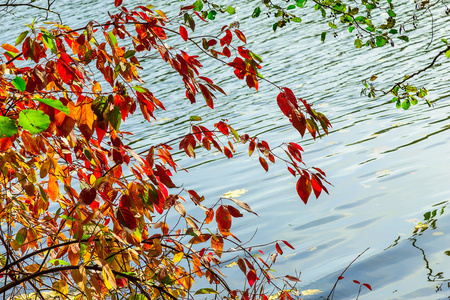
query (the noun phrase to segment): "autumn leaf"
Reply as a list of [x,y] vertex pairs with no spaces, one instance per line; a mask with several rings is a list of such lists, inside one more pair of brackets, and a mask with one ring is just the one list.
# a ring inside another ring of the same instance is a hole
[[306,176],[301,176],[297,182],[297,186],[296,186],[298,194],[304,203],[307,204],[309,196],[310,196],[311,192],[311,183],[310,179]]
[[97,192],[95,188],[93,187],[89,187],[82,189],[79,195],[79,200],[81,204],[85,206],[89,206],[95,199],[97,195]]
[[188,37],[188,33],[185,27],[184,26],[180,26],[180,29],[179,27],[180,34],[184,41],[187,41]]
[[137,227],[137,221],[133,214],[128,208],[124,207],[118,207],[116,210],[116,217],[120,225],[126,230],[131,233],[135,231]]
[[216,221],[218,225],[218,227],[221,233],[226,236],[230,234],[230,231],[232,220],[231,214],[225,206],[221,205],[216,211]]
[[250,285],[250,286],[254,286],[253,285],[258,278],[257,278],[255,270],[249,270],[249,272],[247,274],[247,279]]

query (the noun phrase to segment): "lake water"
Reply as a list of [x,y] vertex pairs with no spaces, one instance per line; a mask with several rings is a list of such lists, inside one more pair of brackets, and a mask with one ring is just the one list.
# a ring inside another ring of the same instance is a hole
[[[248,203],[260,216],[248,215],[233,222],[232,232],[243,240],[250,239],[257,230],[251,244],[261,244],[278,239],[289,241],[297,250],[285,249],[285,257],[279,259],[275,267],[277,276],[302,272],[299,290],[318,289],[323,292],[303,298],[316,299],[327,296],[336,279],[345,267],[366,248],[371,248],[351,266],[337,286],[335,299],[355,299],[359,288],[352,280],[371,284],[373,292],[363,288],[361,299],[446,299],[450,294],[450,257],[444,253],[450,249],[450,218],[447,210],[437,216],[436,226],[413,236],[414,228],[426,212],[443,207],[450,198],[450,92],[446,58],[440,58],[434,68],[410,82],[429,89],[429,99],[435,101],[435,108],[430,108],[423,102],[407,111],[399,110],[385,97],[370,99],[360,95],[361,80],[377,74],[376,86],[384,88],[430,63],[433,56],[443,49],[441,39],[450,28],[450,23],[443,10],[434,10],[434,40],[427,50],[431,35],[431,20],[427,17],[420,22],[421,29],[411,34],[409,44],[396,39],[396,48],[356,49],[353,45],[354,36],[342,30],[335,39],[329,32],[325,43],[320,42],[320,33],[328,27],[316,11],[308,10],[299,13],[304,23],[293,24],[274,33],[271,28],[274,19],[252,19],[248,17],[256,5],[254,1],[249,1],[237,8],[237,16],[241,21],[241,30],[247,35],[248,48],[264,58],[262,74],[280,85],[290,87],[296,95],[314,104],[315,109],[325,114],[334,126],[328,135],[315,141],[301,138],[278,109],[275,88],[262,81],[259,92],[250,90],[233,76],[232,71],[219,65],[205,61],[204,72],[227,91],[228,96],[219,96],[212,111],[202,101],[192,106],[184,97],[181,80],[162,63],[149,59],[142,75],[147,87],[164,103],[168,111],[157,113],[158,121],[148,124],[137,117],[122,125],[122,130],[135,132],[131,145],[140,151],[189,131],[189,115],[201,115],[207,128],[225,117],[238,132],[259,136],[273,146],[290,141],[298,142],[305,150],[304,159],[308,166],[316,166],[324,170],[333,186],[329,188],[330,193],[304,205],[295,192],[295,178],[290,176],[282,163],[270,164],[268,174],[261,168],[256,156],[248,158],[247,145],[238,146],[236,155],[231,159],[198,149],[196,160],[188,158],[181,152],[176,155],[179,165],[188,169],[189,175],[181,171],[175,176],[176,183],[205,195],[207,204],[213,204],[225,192],[241,189],[247,190],[239,199]],[[105,9],[114,10],[113,6],[102,1],[60,1],[54,9],[62,12],[63,20],[73,28],[86,25],[91,19],[106,20]],[[13,31],[1,33],[2,43],[12,43],[23,29],[22,23],[31,21],[25,13],[18,11],[16,17],[2,16],[3,20],[16,24]],[[183,2],[153,1],[167,12],[176,12]],[[215,29],[236,19],[219,15]],[[415,4],[405,3],[395,12],[406,13]],[[262,248],[264,252],[275,252],[272,245]],[[229,280],[239,282],[245,279],[240,275]],[[191,47],[185,51],[196,53],[195,48]]]

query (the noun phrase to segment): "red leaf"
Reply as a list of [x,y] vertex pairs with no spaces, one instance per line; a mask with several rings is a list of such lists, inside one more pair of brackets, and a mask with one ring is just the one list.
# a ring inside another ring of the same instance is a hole
[[282,242],[287,246],[292,249],[295,250],[295,249],[291,244],[286,241],[283,240]]
[[297,161],[302,162],[302,159],[300,151],[296,148],[291,145],[288,145],[288,149],[290,153]]
[[282,249],[281,248],[277,242],[276,244],[276,249],[278,253],[282,255],[283,253]]
[[307,204],[309,196],[310,196],[311,192],[311,183],[310,179],[306,176],[301,176],[298,181],[297,184],[296,189],[297,187],[297,192],[300,197],[305,204]]
[[367,287],[371,292],[372,290],[371,286],[367,283],[366,283],[362,284],[362,285]]
[[313,191],[316,197],[316,199],[320,196],[322,189],[320,182],[320,179],[319,179],[313,174],[311,179]]
[[289,144],[300,151],[304,151],[302,147],[299,145],[293,142],[290,142]]
[[292,168],[288,167],[289,172],[294,176],[296,176],[296,173],[295,172]]
[[232,56],[231,55],[231,52],[228,47],[224,47],[223,50],[223,54],[228,57]]
[[208,46],[211,47],[217,44],[217,40],[213,39],[209,39],[211,40],[208,40]]
[[123,0],[115,0],[115,6],[117,7],[121,5]]
[[185,27],[184,26],[180,26],[179,30],[180,34],[184,41],[187,41],[188,37],[188,33]]
[[134,232],[136,230],[137,226],[137,221],[133,214],[128,208],[121,206],[119,206],[116,211],[116,218],[117,218],[120,225],[126,230],[130,232]]
[[266,160],[262,157],[259,157],[259,159],[260,163],[267,173],[268,169],[268,164]]
[[95,188],[91,187],[87,188],[82,189],[79,195],[79,200],[82,205],[89,206],[95,199],[97,195],[97,192]]
[[338,279],[339,280],[341,280],[345,278],[343,276],[339,276]]
[[247,279],[250,285],[250,286],[254,286],[253,285],[257,279],[256,272],[253,270],[249,270],[249,272],[247,274]]
[[244,48],[245,47],[239,46],[238,48],[238,52],[243,58],[251,60],[252,58],[249,53],[249,50]]
[[224,147],[224,153],[227,157],[228,158],[232,158],[233,156],[233,155],[230,149],[225,146]]
[[361,283],[357,280],[353,280],[354,283],[359,284]]
[[226,35],[221,39],[220,40],[220,45],[222,46],[226,45],[230,45],[232,39],[232,35],[230,30],[226,30]]
[[125,287],[127,286],[127,282],[126,278],[119,278],[121,279],[116,278],[115,281],[116,279],[116,283],[118,287]]
[[277,103],[283,113],[288,117],[291,115],[292,108],[291,104],[288,100],[283,92],[280,92],[277,97]]
[[72,84],[75,78],[76,78],[75,74],[69,65],[67,65],[67,63],[60,59],[58,59],[56,67],[57,67],[58,74],[59,74],[64,83],[68,84]]
[[217,127],[219,131],[225,135],[229,136],[229,129],[227,124],[222,121],[221,121],[217,123],[216,122],[215,127]]
[[243,215],[234,207],[227,205],[226,206],[226,207],[232,216],[236,218],[243,217]]

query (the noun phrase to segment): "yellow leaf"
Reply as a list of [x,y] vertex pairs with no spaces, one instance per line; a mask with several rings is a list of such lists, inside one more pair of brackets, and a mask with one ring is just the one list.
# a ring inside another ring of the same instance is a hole
[[167,19],[167,18],[164,12],[160,10],[155,10],[156,13],[162,17]]
[[311,295],[317,294],[322,292],[324,292],[318,289],[307,289],[309,290],[305,290],[301,291],[301,294],[302,296]]
[[58,291],[64,295],[67,295],[69,291],[69,288],[67,282],[63,280],[59,280],[59,281],[54,282],[52,286],[53,288],[54,289]]
[[175,254],[173,259],[173,263],[178,263],[182,259],[184,254],[182,253],[184,252],[180,252],[176,254]]
[[104,280],[105,286],[106,286],[108,290],[117,288],[115,278],[113,273],[109,266],[110,265],[105,264],[102,269],[102,273]]
[[221,197],[228,198],[235,198],[239,197],[243,194],[249,191],[245,189],[240,189],[236,190],[230,191],[222,195],[224,196]]

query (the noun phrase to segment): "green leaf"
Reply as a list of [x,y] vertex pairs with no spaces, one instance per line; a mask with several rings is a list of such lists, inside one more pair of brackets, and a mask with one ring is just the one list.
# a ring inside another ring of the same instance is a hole
[[37,98],[33,99],[33,100],[41,102],[46,104],[66,114],[67,115],[69,115],[70,111],[68,107],[63,104],[60,100],[56,99],[44,99]]
[[255,59],[260,63],[264,62],[263,61],[261,57],[255,53],[249,50],[249,53],[251,57]]
[[290,10],[294,9],[297,7],[294,5],[290,5],[285,9]]
[[252,18],[256,18],[259,17],[260,13],[261,13],[261,9],[258,7],[256,7],[252,14]]
[[385,45],[387,41],[385,37],[383,36],[377,36],[376,39],[376,43],[377,47],[381,47]]
[[355,18],[355,21],[358,22],[363,22],[365,18],[363,16],[359,16]]
[[15,239],[16,242],[21,246],[22,246],[26,239],[27,235],[27,229],[24,227],[22,227],[17,233]]
[[359,38],[355,40],[354,44],[357,49],[362,48],[363,45],[361,40]]
[[44,44],[50,49],[52,53],[57,54],[58,52],[54,39],[54,37],[48,34],[44,33],[42,35]]
[[396,106],[398,109],[402,107],[401,101],[399,99],[396,103]]
[[448,50],[445,52],[445,56],[448,58],[450,58],[450,50]]
[[12,81],[12,85],[17,89],[22,92],[24,92],[26,88],[26,83],[24,79],[22,77],[16,76],[14,80]]
[[70,266],[70,263],[67,262],[60,259],[53,259],[55,260],[50,260],[49,263],[55,265],[55,266],[59,265],[63,265]]
[[207,17],[209,18],[207,19],[214,20],[217,13],[216,11],[212,10],[210,11],[209,12]]
[[404,42],[409,42],[409,37],[407,36],[400,36],[399,39],[406,41]]
[[18,123],[23,129],[27,130],[32,134],[36,134],[42,132],[46,130],[50,124],[50,117],[42,112],[43,111],[37,110],[28,109],[20,111]]
[[446,44],[448,43],[446,39],[441,39],[442,42]]
[[145,88],[141,86],[135,85],[136,86],[132,86],[132,88],[141,93],[146,93],[148,90]]
[[112,32],[108,32],[109,38],[111,42],[112,45],[115,46],[117,45],[117,40],[115,36]]
[[418,100],[413,96],[410,96],[410,101],[412,105],[417,105],[418,104]]
[[215,290],[210,288],[204,288],[197,290],[194,295],[201,294],[217,294],[219,293]]
[[330,27],[334,29],[337,29],[337,25],[336,25],[332,22],[330,22],[328,23],[329,27]]
[[326,32],[322,32],[321,35],[321,41],[324,42],[326,37]]
[[235,8],[231,6],[228,6],[226,10],[226,12],[232,15],[233,14],[235,14]]
[[392,29],[388,32],[391,34],[397,34],[398,32],[398,30],[396,29]]
[[202,121],[202,118],[199,116],[197,116],[193,115],[195,116],[190,116],[190,121]]
[[407,99],[403,101],[402,106],[403,109],[406,110],[410,107],[411,104],[410,101]]
[[17,125],[16,124],[15,120],[10,119],[9,117],[1,116],[0,117],[0,138],[8,137],[12,137],[13,135],[18,133]]
[[134,56],[136,51],[132,50],[129,50],[125,52],[124,57],[126,59],[130,58]]
[[28,31],[23,31],[17,38],[15,44],[16,45],[20,44],[25,38],[28,34]]
[[296,5],[301,8],[303,8],[306,4],[307,0],[296,0]]
[[111,125],[116,131],[120,129],[119,128],[121,123],[121,115],[120,108],[117,106],[115,106],[113,112],[109,114],[109,121]]
[[303,21],[302,20],[300,17],[295,17],[291,19],[291,21],[299,23]]
[[194,11],[201,11],[203,8],[203,2],[201,0],[197,0],[193,5],[194,5]]
[[277,22],[275,23],[274,23],[272,27],[274,31],[275,33],[278,27],[278,22]]
[[349,32],[351,33],[355,28],[356,27],[350,26],[348,29]]
[[394,11],[390,10],[388,10],[388,13],[390,17],[396,17],[396,15]]

